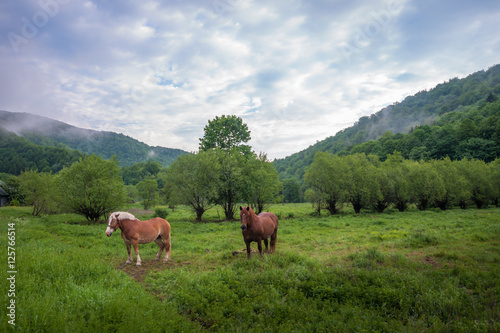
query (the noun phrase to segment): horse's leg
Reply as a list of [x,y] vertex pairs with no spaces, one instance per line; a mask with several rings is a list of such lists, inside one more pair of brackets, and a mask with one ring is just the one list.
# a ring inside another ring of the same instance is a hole
[[158,261],[160,258],[163,251],[165,247],[165,243],[163,242],[162,238],[157,238],[155,241],[155,242],[159,247],[160,249],[156,256],[156,259],[154,260]]
[[163,260],[163,262],[167,262],[169,260],[171,253],[171,246],[170,233],[169,233],[167,238],[163,239],[165,240],[165,256]]
[[261,256],[263,255],[262,252],[262,243],[260,239],[257,241],[258,245],[258,249]]
[[247,259],[250,259],[251,253],[250,243],[252,242],[248,241],[245,241],[247,249]]
[[265,249],[265,253],[269,253],[268,246],[268,239],[266,239],[268,238],[264,239]]
[[129,264],[132,263],[131,248],[131,244],[129,242],[125,242],[125,243],[127,250],[128,254],[128,258],[126,262],[125,263],[125,264]]
[[134,251],[136,255],[137,259],[136,266],[141,266],[141,259],[139,254],[138,241],[136,240],[132,242],[133,248],[134,246]]

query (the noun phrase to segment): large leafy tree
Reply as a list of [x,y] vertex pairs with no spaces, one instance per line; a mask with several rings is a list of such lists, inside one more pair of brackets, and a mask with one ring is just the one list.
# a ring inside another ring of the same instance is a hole
[[266,206],[274,201],[282,187],[277,170],[267,159],[266,154],[261,154],[258,156],[254,156],[248,159],[245,167],[247,171],[245,173],[246,175],[243,180],[245,184],[244,193],[246,201],[256,208],[257,213],[263,212]]
[[219,166],[218,175],[218,191],[217,202],[223,209],[227,220],[233,219],[237,203],[242,200],[245,192],[246,192],[244,179],[245,175],[245,164],[248,160],[235,148],[229,151],[218,149],[214,151],[217,156]]
[[346,182],[343,184],[347,199],[353,206],[356,213],[360,213],[361,209],[366,207],[375,205],[382,197],[379,181],[378,172],[373,160],[370,160],[365,154],[356,154],[343,157],[346,163],[345,176]]
[[200,140],[200,144],[199,149],[202,151],[207,151],[216,148],[220,148],[221,150],[230,151],[235,148],[245,154],[249,154],[251,150],[250,146],[244,144],[251,139],[249,130],[247,125],[243,123],[242,119],[234,115],[228,116],[224,115],[220,117],[216,116],[213,120],[209,121],[207,126],[204,129],[204,135]]
[[165,187],[169,192],[169,204],[180,203],[190,205],[196,214],[196,220],[201,221],[203,214],[215,204],[218,192],[219,173],[220,165],[214,151],[200,152],[197,154],[182,155],[176,159],[166,172],[166,183]]
[[494,201],[495,191],[492,185],[493,179],[490,168],[484,161],[464,159],[456,162],[459,171],[470,183],[470,198],[479,209],[487,206],[492,199]]
[[85,216],[89,221],[96,222],[102,217],[106,217],[107,214],[123,205],[127,201],[127,196],[124,184],[122,179],[119,175],[119,166],[116,159],[104,160],[100,157],[93,155],[81,159],[69,167],[62,170],[59,175],[59,190],[62,196],[61,204],[63,208],[70,212],[76,213]]
[[407,208],[411,198],[410,187],[409,181],[407,180],[408,170],[408,165],[409,161],[404,160],[400,152],[394,152],[394,154],[388,155],[386,160],[381,167],[385,172],[387,177],[385,183],[381,184],[382,193],[386,200],[394,204],[399,211],[405,211]]
[[441,176],[431,163],[420,161],[422,162],[414,162],[410,164],[409,173],[410,185],[413,201],[417,203],[418,209],[425,210],[432,203],[442,200],[446,194],[446,190],[444,182]]
[[336,214],[342,206],[343,203],[346,198],[346,193],[345,174],[346,166],[344,158],[336,157],[329,153],[317,152],[312,163],[304,176],[305,182],[315,191],[313,192],[309,191],[309,199],[314,198],[314,202],[324,202],[326,205],[326,209],[332,214]]

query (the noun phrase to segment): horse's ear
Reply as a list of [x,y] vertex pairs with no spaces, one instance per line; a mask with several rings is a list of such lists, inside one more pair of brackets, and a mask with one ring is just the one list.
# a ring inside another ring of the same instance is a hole
[[243,209],[240,205],[240,208],[239,206],[241,212]]
[[250,207],[248,205],[246,209],[247,209],[248,212],[250,209]]

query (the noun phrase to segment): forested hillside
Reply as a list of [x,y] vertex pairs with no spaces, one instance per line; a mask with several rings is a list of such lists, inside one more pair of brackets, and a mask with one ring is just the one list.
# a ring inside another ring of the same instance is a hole
[[111,132],[88,130],[79,128],[54,120],[25,113],[15,113],[4,111],[0,111],[0,127],[7,131],[14,133],[28,140],[34,144],[47,147],[55,147],[75,149],[86,154],[94,154],[102,157],[107,160],[115,155],[121,166],[129,166],[133,164],[150,160],[157,161],[163,166],[168,166],[180,155],[186,153],[184,150],[159,147],[151,147],[130,137],[124,135]]
[[[406,98],[400,103],[395,103],[368,117],[361,117],[356,124],[300,152],[283,159],[274,161],[282,179],[293,178],[302,181],[306,169],[312,162],[317,151],[329,152],[333,154],[363,152],[379,155],[383,159],[395,150],[401,150],[405,158],[440,158],[448,155],[453,159],[464,157],[471,157],[489,160],[498,156],[498,122],[499,118],[497,97],[500,93],[500,65],[496,65],[488,70],[476,72],[463,79],[454,78],[428,91],[422,91]],[[410,136],[402,135],[411,132]]]
[[24,138],[7,131],[0,127],[0,173],[6,173],[14,175],[18,175],[23,171],[30,169],[36,169],[42,172],[49,172],[58,173],[64,166],[69,166],[80,159],[84,154],[78,151],[59,147],[52,147],[37,145]]

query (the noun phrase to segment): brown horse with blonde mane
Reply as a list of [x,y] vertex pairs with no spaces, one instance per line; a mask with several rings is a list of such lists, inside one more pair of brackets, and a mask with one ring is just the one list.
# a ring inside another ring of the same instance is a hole
[[162,254],[163,250],[165,250],[165,256],[162,262],[167,262],[170,257],[171,250],[170,227],[169,222],[159,217],[144,221],[140,221],[132,214],[125,212],[115,212],[110,214],[106,234],[109,238],[117,228],[121,228],[121,234],[128,251],[128,259],[125,264],[133,263],[133,260],[131,254],[131,245],[133,246],[137,259],[136,266],[141,266],[141,259],[139,253],[138,244],[146,244],[154,241],[160,248],[160,249],[156,256],[156,260],[159,260]]
[[[248,207],[244,208],[240,207],[240,214],[242,234],[247,248],[247,258],[250,258],[251,253],[250,244],[253,241],[257,242],[260,255],[262,256],[262,246],[261,242],[263,239],[265,246],[265,252],[272,254],[275,250],[277,238],[278,223],[278,219],[275,214],[267,212],[263,212],[258,215],[256,215],[252,208]],[[268,238],[270,238],[270,251],[268,251]]]

